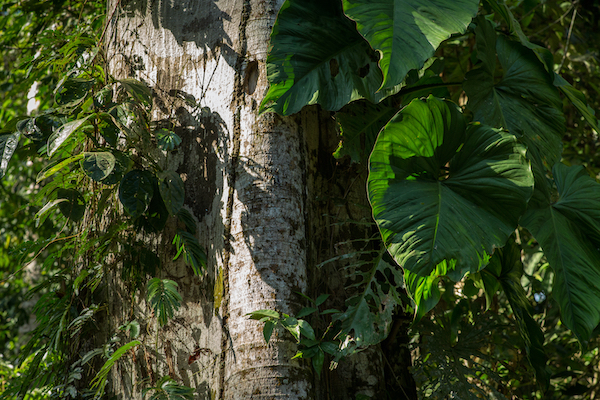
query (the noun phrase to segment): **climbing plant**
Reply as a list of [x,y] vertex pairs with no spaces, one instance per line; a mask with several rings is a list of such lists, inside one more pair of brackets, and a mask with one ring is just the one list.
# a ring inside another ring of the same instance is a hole
[[[560,308],[560,319],[585,349],[600,322],[600,184],[584,167],[561,162],[566,123],[564,105],[578,111],[580,130],[586,123],[595,133],[600,132],[598,122],[584,95],[558,74],[567,56],[557,65],[550,49],[529,40],[511,9],[521,6],[521,2],[484,1],[358,0],[304,1],[287,0],[280,10],[271,37],[267,69],[270,86],[260,111],[291,115],[312,104],[332,112],[340,127],[341,142],[336,155],[368,166],[368,196],[388,261],[379,253],[365,270],[361,294],[348,302],[348,311],[332,313],[332,321],[340,320],[335,336],[339,345],[333,355],[345,354],[379,343],[387,336],[392,320],[389,303],[414,311],[414,328],[444,297],[455,305],[451,329],[458,329],[457,320],[472,306],[463,298],[444,295],[445,288],[468,286],[470,295],[481,293],[490,309],[499,294],[509,302],[503,310],[512,314],[526,354],[541,388],[548,388],[550,378],[544,336],[527,295],[532,280],[538,283],[536,294],[541,303],[550,294]],[[458,357],[453,367],[438,357],[435,366],[483,381],[491,378],[490,369],[468,372]],[[465,381],[456,388],[433,393],[446,395],[453,390],[466,397],[487,391]],[[460,45],[469,49],[461,60],[444,57],[446,48]],[[266,322],[265,329],[270,331],[274,321],[283,321],[263,310],[249,315]],[[539,272],[550,266],[552,285],[540,290]],[[315,346],[312,332],[299,354],[312,357],[323,353],[305,350]],[[529,261],[534,247],[538,253],[525,272],[522,260]],[[356,319],[355,307],[363,307]],[[404,290],[411,300],[400,297]]]

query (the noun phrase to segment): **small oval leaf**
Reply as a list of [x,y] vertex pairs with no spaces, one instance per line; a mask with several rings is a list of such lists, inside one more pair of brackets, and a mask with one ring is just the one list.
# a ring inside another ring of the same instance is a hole
[[116,160],[113,154],[109,152],[94,152],[90,153],[85,153],[82,161],[81,162],[81,166],[83,170],[89,177],[95,181],[101,181],[110,175],[115,166]]

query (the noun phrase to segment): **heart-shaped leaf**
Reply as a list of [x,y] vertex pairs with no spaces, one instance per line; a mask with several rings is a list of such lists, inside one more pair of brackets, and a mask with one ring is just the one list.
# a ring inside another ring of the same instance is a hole
[[478,0],[343,0],[344,13],[357,23],[357,29],[365,37],[372,47],[382,54],[379,64],[384,76],[382,88],[391,88],[401,83],[409,70],[421,68],[426,60],[430,58],[442,41],[447,40],[453,33],[463,33],[477,12],[479,4]]
[[382,82],[382,75],[377,63],[377,56],[363,37],[356,31],[355,24],[343,15],[341,2],[334,0],[287,0],[281,8],[274,26],[267,61],[267,73],[270,87],[261,104],[261,112],[273,111],[283,115],[289,115],[300,111],[305,105],[318,104],[328,110],[338,110],[347,103],[362,98],[376,102],[393,92],[391,91],[376,93]]
[[81,162],[81,166],[84,172],[92,179],[96,181],[101,181],[110,175],[115,166],[116,160],[114,155],[109,152],[91,152],[84,154],[84,158]]
[[503,246],[524,212],[533,190],[533,176],[522,145],[518,144],[514,136],[502,131],[478,124],[466,126],[464,117],[453,103],[442,101],[430,96],[426,101],[414,100],[391,120],[380,133],[370,159],[368,185],[369,198],[373,209],[373,214],[389,252],[400,265],[414,273],[426,277],[444,260],[457,260],[456,270],[463,274],[467,271],[475,272],[485,265],[494,248]]
[[132,170],[123,177],[119,186],[119,198],[124,207],[125,211],[133,218],[135,219],[141,216],[147,209],[152,199],[154,192],[153,176],[150,172],[139,170]]

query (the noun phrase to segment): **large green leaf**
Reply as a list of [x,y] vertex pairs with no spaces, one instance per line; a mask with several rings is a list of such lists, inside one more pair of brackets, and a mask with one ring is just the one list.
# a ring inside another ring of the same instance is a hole
[[383,88],[391,88],[401,83],[409,70],[421,68],[426,60],[432,56],[441,42],[449,38],[452,34],[464,32],[477,12],[479,4],[479,0],[343,0],[344,11],[347,16],[356,21],[358,30],[368,41],[372,47],[381,53],[379,64],[384,75]]
[[553,294],[560,306],[562,319],[566,326],[572,330],[581,341],[589,340],[592,331],[600,322],[600,239],[600,207],[598,203],[600,196],[600,185],[590,178],[582,167],[568,167],[562,164],[556,164],[553,170],[554,177],[559,194],[559,200],[553,204],[549,202],[542,208],[529,208],[521,223],[536,238],[555,273],[553,288]]
[[600,133],[600,127],[594,111],[587,103],[587,101],[583,93],[576,89],[563,78],[554,72],[554,61],[552,53],[546,48],[530,42],[523,32],[519,23],[510,10],[509,6],[493,1],[488,2],[495,12],[499,14],[505,20],[512,35],[518,39],[522,45],[532,50],[550,75],[554,77],[554,84],[571,102],[596,132]]
[[57,199],[62,199],[67,200],[59,203],[58,204],[59,208],[62,214],[67,218],[73,221],[78,221],[82,219],[85,213],[86,204],[82,194],[78,190],[72,189],[67,189],[59,188],[57,194]]
[[422,276],[427,276],[444,260],[457,260],[456,269],[460,275],[467,271],[475,272],[485,265],[494,248],[503,246],[509,236],[513,232],[533,190],[533,176],[523,148],[511,134],[478,124],[466,125],[463,116],[454,104],[431,97],[426,100],[414,100],[388,123],[379,135],[370,159],[368,185],[369,198],[373,209],[373,214],[389,252],[402,267]]
[[[535,161],[542,166],[544,161],[551,166],[559,160],[562,149],[562,137],[565,130],[565,122],[562,112],[562,101],[551,77],[533,52],[518,42],[510,40],[503,36],[497,36],[490,22],[482,18],[478,18],[476,32],[478,57],[480,61],[480,67],[467,73],[464,89],[469,98],[468,107],[473,111],[475,119],[490,126],[507,129],[526,144]],[[495,78],[496,66],[496,52],[503,71],[503,77],[498,83]]]
[[273,29],[267,62],[267,71],[270,87],[261,105],[261,112],[272,111],[285,115],[296,113],[306,105],[317,104],[328,110],[338,110],[350,101],[366,98],[375,102],[384,97],[388,92],[375,93],[382,83],[382,75],[377,63],[377,56],[363,37],[356,31],[355,24],[344,16],[340,2],[336,0],[287,0],[281,8]]

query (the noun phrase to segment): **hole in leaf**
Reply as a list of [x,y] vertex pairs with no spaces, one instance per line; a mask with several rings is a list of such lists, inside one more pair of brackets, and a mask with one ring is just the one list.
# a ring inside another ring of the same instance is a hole
[[359,67],[358,74],[360,78],[362,78],[366,77],[368,74],[370,69],[370,65],[368,64],[366,64],[366,65],[360,68]]
[[330,69],[330,71],[332,78],[338,75],[339,71],[339,65],[336,59],[331,59],[329,63]]

